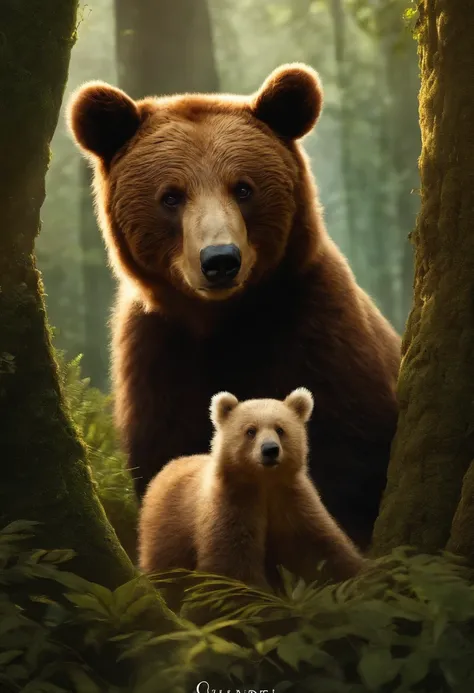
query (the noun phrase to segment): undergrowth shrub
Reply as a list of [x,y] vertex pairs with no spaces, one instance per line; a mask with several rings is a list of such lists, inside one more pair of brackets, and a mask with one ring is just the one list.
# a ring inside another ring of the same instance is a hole
[[[193,693],[200,681],[199,693],[269,690],[303,693],[405,693],[410,691],[468,693],[474,690],[474,591],[470,571],[451,556],[414,555],[404,548],[376,562],[365,574],[337,586],[304,585],[285,576],[285,596],[278,597],[255,591],[235,581],[211,576],[212,597],[207,583],[187,588],[186,604],[216,609],[215,618],[200,627],[180,616],[172,628],[164,618],[146,618],[158,602],[149,581],[143,575],[113,591],[75,576],[64,568],[73,552],[34,550],[31,546],[34,523],[17,521],[0,531],[0,692],[11,693]],[[169,575],[155,579],[158,587],[171,579]],[[249,598],[246,606],[234,606],[243,597]],[[190,580],[183,571],[173,579]],[[235,638],[223,637],[229,630],[239,635]]]
[[88,450],[88,457],[96,490],[110,522],[114,528],[119,539],[132,560],[136,560],[136,536],[137,504],[130,473],[127,468],[125,455],[120,448],[114,425],[111,396],[91,386],[88,378],[82,378],[80,366],[81,355],[67,363],[63,353],[56,351],[56,358],[58,362],[60,378],[69,412]]

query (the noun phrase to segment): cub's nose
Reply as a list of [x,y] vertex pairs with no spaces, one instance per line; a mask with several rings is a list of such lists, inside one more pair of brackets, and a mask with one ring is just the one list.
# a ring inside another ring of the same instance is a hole
[[208,281],[213,284],[227,283],[236,277],[241,267],[241,254],[239,248],[234,244],[227,244],[223,245],[210,245],[201,250],[200,255],[201,268],[202,272]]
[[280,448],[277,442],[269,441],[271,442],[264,442],[261,446],[262,459],[262,463],[267,466],[271,466],[277,464],[280,451]]

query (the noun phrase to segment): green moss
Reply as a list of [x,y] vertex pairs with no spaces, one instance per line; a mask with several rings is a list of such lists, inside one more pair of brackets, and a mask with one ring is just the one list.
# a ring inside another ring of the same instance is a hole
[[474,208],[472,181],[474,162],[474,85],[472,78],[474,59],[471,44],[474,27],[474,7],[448,0],[425,0],[419,5],[418,39],[422,83],[419,98],[422,150],[419,164],[422,186],[422,207],[413,236],[415,256],[414,304],[407,325],[403,348],[404,355],[399,380],[400,419],[393,446],[386,493],[374,533],[374,551],[380,554],[399,544],[410,544],[431,552],[445,546],[450,534],[451,524],[461,492],[462,480],[474,455],[472,383],[474,379],[474,329],[472,297],[474,293],[474,236],[471,231]]
[[474,462],[471,462],[463,482],[461,499],[458,506],[452,524],[450,537],[446,548],[451,552],[467,557],[472,563],[474,560]]
[[0,353],[13,355],[14,369],[0,368],[0,428],[2,479],[0,486],[0,523],[4,524],[19,517],[45,522],[40,541],[46,546],[74,548],[78,554],[75,569],[83,575],[113,586],[131,577],[133,569],[113,530],[93,489],[83,445],[66,413],[46,321],[42,284],[33,257],[34,241],[40,226],[40,209],[44,199],[45,176],[50,156],[49,146],[56,126],[66,79],[76,23],[77,0],[22,0],[0,3],[1,50],[0,75],[2,107],[0,111],[0,146],[2,164],[0,174]]

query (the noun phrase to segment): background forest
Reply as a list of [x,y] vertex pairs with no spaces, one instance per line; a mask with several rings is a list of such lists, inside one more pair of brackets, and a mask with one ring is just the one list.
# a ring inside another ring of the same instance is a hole
[[68,135],[63,111],[70,93],[87,79],[102,79],[123,88],[135,97],[184,91],[223,91],[249,93],[256,89],[269,72],[281,62],[306,61],[320,72],[325,92],[323,117],[305,143],[319,186],[329,232],[347,256],[359,283],[367,290],[398,330],[402,332],[412,299],[413,252],[408,239],[419,207],[417,159],[420,147],[417,101],[419,78],[416,45],[409,27],[410,15],[406,0],[242,0],[238,3],[221,0],[177,0],[171,4],[145,0],[96,0],[80,9],[80,19],[61,116],[52,144],[52,161],[47,177],[47,197],[42,209],[43,228],[37,243],[38,262],[44,278],[49,319],[55,329],[56,344],[71,359],[82,353],[82,371],[102,392],[108,390],[108,319],[115,284],[106,262],[104,247],[93,214],[89,171]]

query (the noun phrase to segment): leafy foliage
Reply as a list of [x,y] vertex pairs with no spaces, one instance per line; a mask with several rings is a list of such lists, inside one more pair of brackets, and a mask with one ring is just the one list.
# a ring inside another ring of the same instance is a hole
[[137,503],[130,475],[127,468],[125,455],[121,452],[114,425],[112,409],[112,397],[89,385],[89,379],[81,377],[80,356],[67,363],[63,352],[57,352],[56,356],[59,363],[60,376],[67,405],[73,420],[88,450],[88,457],[97,491],[108,517],[125,549],[133,560],[135,556]]
[[67,572],[63,565],[73,554],[68,551],[25,550],[25,544],[31,539],[34,523],[17,521],[0,531],[0,690],[53,693],[191,693],[200,681],[209,682],[209,689],[297,691],[341,693],[432,691],[470,692],[474,684],[474,589],[469,571],[449,555],[437,557],[412,555],[404,548],[377,562],[357,579],[333,586],[304,585],[285,575],[286,592],[281,598],[252,590],[239,583],[214,576],[196,582],[196,574],[156,578],[158,587],[171,580],[187,582],[185,604],[201,611],[206,604],[213,618],[198,626],[182,617],[174,623],[155,612],[157,600],[147,578],[140,576],[112,592]]

